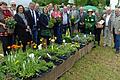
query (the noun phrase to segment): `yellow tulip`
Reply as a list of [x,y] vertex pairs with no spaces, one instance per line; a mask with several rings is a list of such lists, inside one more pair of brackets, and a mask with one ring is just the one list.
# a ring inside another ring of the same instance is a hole
[[74,19],[74,18],[73,14],[71,18]]
[[24,45],[21,45],[21,49],[23,46]]
[[38,46],[34,45],[33,48],[36,49],[37,47]]
[[28,46],[30,43],[31,42],[27,42]]
[[43,38],[41,38],[40,41],[43,41]]
[[12,47],[9,46],[6,48],[10,49]]

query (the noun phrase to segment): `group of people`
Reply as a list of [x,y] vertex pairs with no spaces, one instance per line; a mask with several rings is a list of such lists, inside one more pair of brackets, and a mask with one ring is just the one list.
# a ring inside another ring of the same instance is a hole
[[[45,38],[47,42],[48,46],[49,44],[49,38],[53,36],[57,38],[56,41],[56,43],[61,44],[63,40],[62,39],[62,34],[65,34],[68,29],[69,29],[71,35],[74,33],[78,32],[86,34],[91,34],[95,35],[95,40],[96,40],[98,45],[100,45],[100,38],[101,32],[103,29],[104,35],[104,47],[109,46],[111,46],[112,36],[111,36],[113,32],[114,36],[114,39],[116,52],[119,53],[120,51],[120,37],[119,14],[119,8],[115,9],[115,15],[110,8],[107,8],[105,12],[103,14],[99,14],[99,12],[97,12],[91,9],[88,9],[86,12],[82,6],[81,5],[78,9],[75,5],[61,5],[59,9],[58,5],[54,5],[51,3],[44,7],[43,10],[41,10],[38,3],[31,2],[28,8],[26,8],[22,5],[18,5],[16,8],[16,4],[15,2],[11,2],[11,7],[9,8],[5,2],[0,2],[0,28],[3,28],[4,30],[5,31],[0,30],[0,38],[2,42],[3,49],[4,55],[6,55],[10,52],[9,51],[7,47],[12,45],[13,44],[17,43],[15,42],[17,41],[19,45],[22,44],[23,46],[23,52],[27,51],[26,50],[26,48],[27,42],[32,41],[38,45],[40,44],[40,38]],[[14,33],[8,33],[5,22],[5,19],[9,17],[13,17],[17,23],[16,23],[14,31]],[[52,28],[50,28],[49,23],[51,18],[55,20],[54,25]],[[102,23],[101,21],[102,19]]]

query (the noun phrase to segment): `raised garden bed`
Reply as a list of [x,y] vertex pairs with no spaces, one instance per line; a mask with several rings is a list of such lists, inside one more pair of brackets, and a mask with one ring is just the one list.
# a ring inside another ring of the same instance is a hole
[[[10,46],[10,48],[12,48],[11,54],[8,55],[4,57],[3,61],[0,65],[2,67],[0,67],[0,80],[4,80],[4,78],[6,79],[6,77],[9,78],[16,80],[55,80],[59,77],[61,76],[73,66],[75,62],[82,58],[84,56],[91,51],[92,48],[94,44],[94,36],[89,35],[85,35],[85,37],[83,33],[83,35],[77,35],[74,37],[73,38],[67,37],[65,39],[61,45],[51,43],[47,48],[39,49],[36,48],[36,44],[28,44],[27,46],[27,50],[26,52],[22,52],[21,47],[16,45]],[[1,76],[5,76],[3,77],[1,77]],[[86,37],[87,36],[89,37]],[[68,42],[65,42],[66,41]]]
[[90,43],[81,49],[79,49],[79,50],[75,52],[75,54],[71,56],[67,59],[61,64],[53,69],[49,72],[42,76],[37,78],[33,78],[32,80],[55,80],[59,77],[61,76],[73,66],[75,62],[79,60],[80,58],[81,60],[81,56],[82,57],[87,54],[87,53],[91,51],[91,50],[94,45],[92,41],[91,43]]

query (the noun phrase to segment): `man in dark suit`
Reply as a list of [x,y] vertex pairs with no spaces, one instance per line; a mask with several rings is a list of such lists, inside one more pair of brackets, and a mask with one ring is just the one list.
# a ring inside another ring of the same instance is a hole
[[78,28],[78,32],[84,33],[85,31],[85,18],[86,14],[83,9],[83,7],[80,7],[79,17],[79,21],[78,26],[79,24]]
[[27,17],[28,24],[32,32],[33,41],[37,44],[38,42],[38,31],[39,23],[38,25],[39,21],[39,15],[37,11],[35,11],[35,4],[36,3],[32,2],[29,4],[29,8],[25,13]]

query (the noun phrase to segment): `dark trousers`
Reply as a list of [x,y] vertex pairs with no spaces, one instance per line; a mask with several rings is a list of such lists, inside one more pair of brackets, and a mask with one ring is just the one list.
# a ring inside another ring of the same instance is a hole
[[15,42],[14,35],[12,34],[8,34],[8,36],[2,36],[1,38],[3,50],[5,56],[10,53],[10,49],[8,49],[8,46],[12,46]]
[[34,41],[37,45],[38,41],[38,30],[36,29],[32,29],[32,33],[33,43]]
[[3,53],[4,51],[4,56],[6,56],[9,52],[8,48],[6,48],[10,45],[9,44],[8,36],[1,36],[0,38],[2,43]]
[[61,44],[62,42],[62,29],[60,24],[55,24],[54,29],[54,36],[57,37],[56,43]]
[[94,35],[95,35],[95,29],[93,28],[94,29],[85,28],[85,34],[90,34],[90,33]]
[[12,46],[15,42],[14,34],[9,34],[11,35],[8,35],[9,46]]
[[75,29],[75,25],[72,21],[71,26],[71,34],[74,34]]
[[95,28],[95,42],[96,40],[99,46],[100,44],[100,37],[102,28],[101,30],[101,28],[97,28],[96,30]]
[[117,34],[116,33],[115,42],[115,47],[116,51],[120,51],[120,33],[119,35]]
[[26,38],[28,37],[22,34],[18,34],[18,45],[23,45],[22,49],[24,53],[26,50],[26,44],[27,46]]
[[78,32],[85,33],[85,25],[78,25]]
[[115,47],[115,38],[116,40],[115,28],[113,28],[113,32],[114,44],[114,49]]
[[24,53],[26,50],[26,46],[28,41],[29,43],[32,39],[31,36],[29,32],[24,32],[22,33],[17,33],[18,37],[18,45],[21,45],[22,44],[23,46],[22,49]]
[[66,34],[66,33],[68,26],[67,24],[63,25],[62,26],[62,33],[65,34]]
[[62,25],[62,33],[65,34],[66,34],[67,29],[69,29],[70,33],[71,36],[71,29],[69,25],[67,24],[64,25]]

